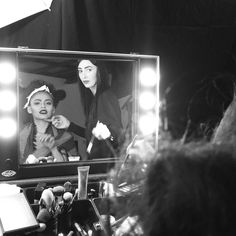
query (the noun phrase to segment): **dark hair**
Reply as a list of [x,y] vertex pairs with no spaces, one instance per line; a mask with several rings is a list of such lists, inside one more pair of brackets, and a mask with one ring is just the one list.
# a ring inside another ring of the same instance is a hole
[[192,144],[194,143],[183,146],[170,146],[158,152],[154,161],[151,163],[145,186],[144,197],[146,201],[143,207],[146,211],[146,215],[140,215],[144,224],[143,223],[144,234],[148,236],[181,236],[186,235],[197,236],[236,235],[236,201],[236,161],[232,146],[227,144]]
[[26,99],[32,91],[44,85],[46,85],[49,89],[50,93],[52,94],[53,102],[54,107],[57,107],[58,103],[66,97],[66,94],[64,90],[56,90],[53,84],[50,83],[42,80],[34,80],[25,88],[21,88],[21,91],[20,91],[22,99],[20,99],[20,107],[23,108],[19,111],[22,124],[29,123],[27,122],[32,122],[32,116],[28,114],[25,109],[23,109],[24,104],[26,103],[27,99]]
[[[32,92],[36,89],[44,85],[46,85],[49,89],[50,92],[52,96],[54,106],[56,107],[58,105],[59,101],[63,100],[66,96],[66,94],[64,90],[56,90],[53,84],[50,83],[42,80],[35,80],[30,83],[25,90],[25,98]],[[26,99],[25,100],[26,102]]]
[[[97,67],[97,91],[95,97],[96,99],[105,89],[106,91],[109,87],[109,77],[108,72],[103,62],[95,59],[79,59],[77,65],[83,60],[88,60]],[[77,71],[78,78],[81,94],[81,100],[83,105],[84,111],[86,116],[88,116],[90,109],[94,96],[90,90],[90,89],[84,87],[79,77],[78,70]],[[94,109],[94,113],[96,113],[96,106]]]

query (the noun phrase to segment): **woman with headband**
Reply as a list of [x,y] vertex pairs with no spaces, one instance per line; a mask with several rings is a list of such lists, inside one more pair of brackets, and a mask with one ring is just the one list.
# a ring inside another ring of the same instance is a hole
[[78,61],[77,72],[78,70],[79,83],[80,87],[82,104],[84,109],[86,121],[85,124],[85,129],[68,120],[67,118],[61,115],[55,116],[53,117],[52,122],[57,128],[64,128],[82,137],[85,137],[87,144],[87,151],[89,155],[89,159],[109,157],[114,157],[117,153],[119,145],[122,139],[122,127],[120,106],[117,98],[110,88],[108,74],[103,65],[94,59],[83,59]]
[[59,130],[54,127],[48,120],[54,115],[55,111],[55,99],[53,95],[54,89],[52,85],[45,85],[45,82],[41,81],[35,81],[30,84],[29,89],[30,87],[31,91],[27,98],[27,101],[24,106],[24,109],[26,109],[27,113],[31,115],[31,122],[27,123],[20,133],[20,164],[33,164],[43,162],[59,162],[68,161],[68,156],[77,154],[73,137],[70,133],[64,130]]

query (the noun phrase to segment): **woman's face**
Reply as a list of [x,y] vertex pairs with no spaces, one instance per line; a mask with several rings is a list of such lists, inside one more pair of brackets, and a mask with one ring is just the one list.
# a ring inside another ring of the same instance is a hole
[[37,93],[33,95],[30,101],[30,105],[27,108],[28,113],[32,114],[33,118],[39,120],[50,119],[54,113],[55,112],[55,108],[53,104],[53,100],[50,94],[46,93],[48,92],[40,91],[42,92],[37,92]]
[[92,64],[90,60],[83,60],[79,63],[78,67],[78,71],[79,75],[81,81],[85,87],[91,89],[96,88],[97,84],[97,66],[93,64]]

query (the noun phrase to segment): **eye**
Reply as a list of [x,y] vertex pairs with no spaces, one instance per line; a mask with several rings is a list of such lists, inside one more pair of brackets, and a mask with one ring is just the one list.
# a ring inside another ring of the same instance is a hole
[[36,101],[32,103],[34,104],[32,105],[40,105],[40,102]]
[[49,105],[52,105],[52,102],[48,102],[45,104]]

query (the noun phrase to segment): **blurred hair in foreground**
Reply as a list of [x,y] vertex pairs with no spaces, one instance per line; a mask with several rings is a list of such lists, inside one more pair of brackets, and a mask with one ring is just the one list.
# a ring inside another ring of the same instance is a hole
[[236,235],[236,220],[235,216],[236,212],[236,161],[233,148],[230,144],[194,144],[192,143],[187,145],[170,147],[160,151],[156,158],[150,166],[150,168],[145,186],[145,194],[144,199],[146,199],[145,211],[147,213],[143,219],[145,235],[190,235],[192,236],[197,235],[201,236],[208,235]]
[[[135,180],[131,178],[128,174],[132,175],[140,173],[140,178],[135,177],[139,190],[134,194],[130,194],[128,213],[132,216],[138,216],[137,224],[143,229],[142,234],[148,236],[181,236],[185,235],[198,236],[203,236],[236,235],[236,166],[235,149],[232,142],[224,143],[191,143],[182,145],[178,142],[169,144],[159,148],[158,152],[155,152],[150,160],[141,161],[144,154],[140,152],[139,157],[131,158],[131,161],[127,164],[129,171],[123,173],[121,182],[125,182],[125,175],[127,175],[127,182],[135,183]],[[135,227],[131,227],[130,231],[125,235],[138,235],[134,233]],[[144,162],[147,169],[143,172]]]

